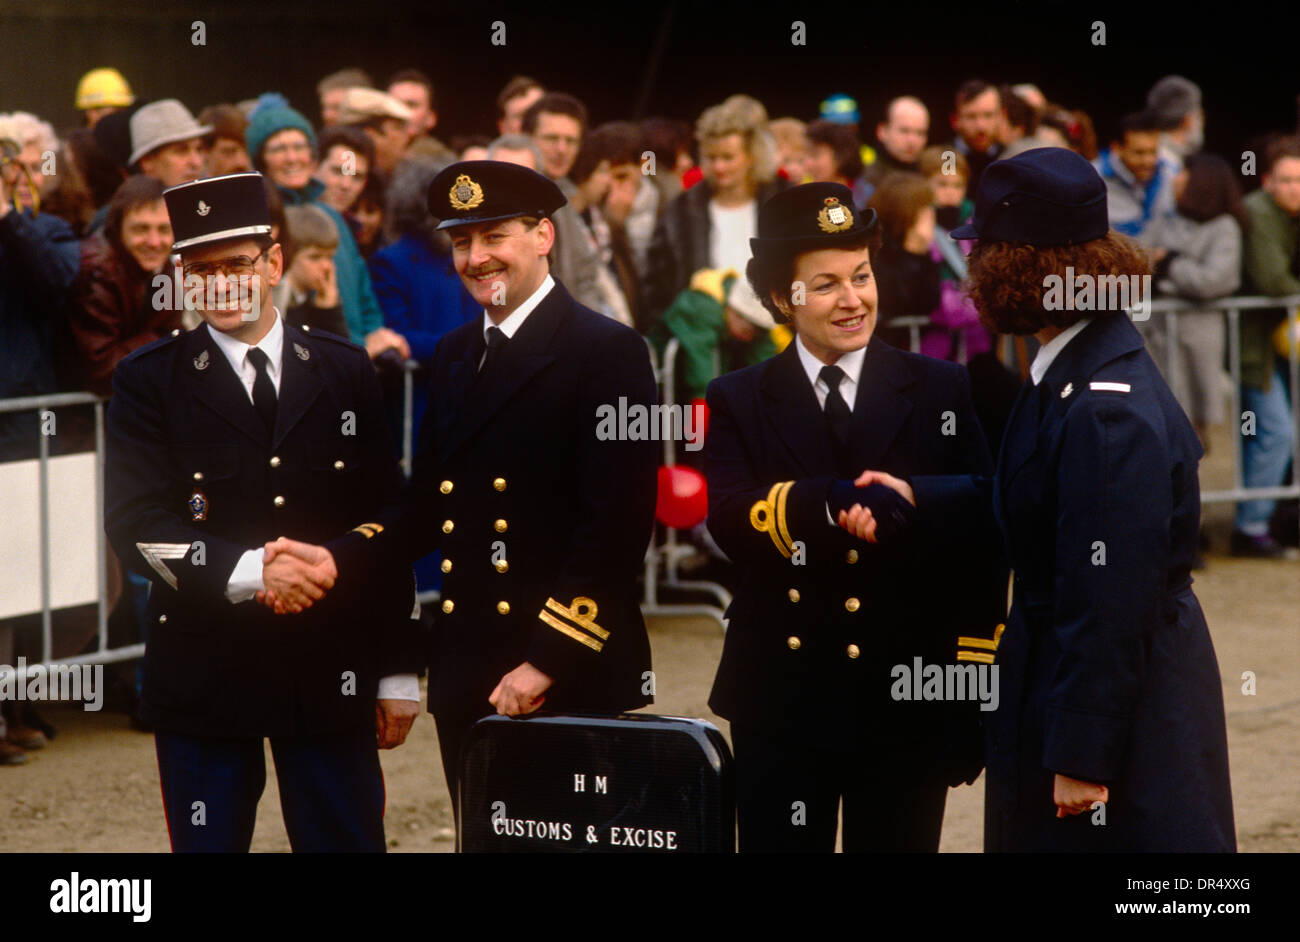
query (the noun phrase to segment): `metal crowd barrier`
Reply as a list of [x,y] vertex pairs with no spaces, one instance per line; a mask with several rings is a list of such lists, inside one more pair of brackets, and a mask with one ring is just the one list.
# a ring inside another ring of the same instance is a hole
[[[104,398],[84,392],[0,400],[0,414],[90,405],[95,409],[94,495],[97,560],[97,650],[55,661],[48,657],[53,648],[50,466],[49,437],[39,433],[37,453],[40,609],[41,621],[41,664],[56,665],[113,663],[143,656],[143,643],[109,649],[107,635],[107,541],[103,530]],[[667,528],[664,542],[657,547],[652,539],[646,555],[643,609],[646,614],[703,615],[719,620],[731,597],[725,588],[715,583],[680,579],[678,571],[679,560],[695,550],[679,542],[674,528]],[[1288,329],[1294,337],[1300,317],[1300,295],[1281,298],[1233,297],[1207,301],[1163,299],[1152,302],[1151,312],[1165,314],[1167,363],[1166,376],[1174,377],[1180,368],[1177,347],[1179,313],[1221,311],[1226,317],[1231,385],[1231,423],[1241,423],[1240,368],[1240,328],[1242,311],[1283,307],[1288,310]],[[1292,437],[1293,484],[1251,489],[1243,486],[1240,448],[1232,448],[1233,487],[1200,493],[1203,503],[1300,497],[1300,422],[1300,352],[1293,343],[1288,354],[1291,416],[1298,433]],[[402,468],[409,479],[414,445],[413,408],[415,361],[407,361],[404,374],[402,436]],[[675,366],[680,344],[673,338],[667,345],[662,364],[650,348],[661,404],[675,405]],[[711,595],[718,604],[666,604],[657,599],[660,587]],[[911,350],[919,351],[921,330],[932,325],[926,318],[895,318],[890,325],[908,328]],[[670,466],[675,462],[672,440],[664,440],[663,463]],[[965,340],[959,342],[959,360],[965,361]],[[421,594],[422,602],[438,597],[436,592]],[[123,580],[123,592],[129,591],[129,584]]]

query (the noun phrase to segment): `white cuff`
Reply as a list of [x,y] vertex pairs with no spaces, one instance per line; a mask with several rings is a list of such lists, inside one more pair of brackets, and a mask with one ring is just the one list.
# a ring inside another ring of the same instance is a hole
[[378,685],[377,699],[391,699],[410,700],[419,702],[420,696],[418,675],[411,673],[407,674],[396,674],[381,678]]
[[232,603],[237,604],[254,598],[256,593],[265,589],[263,578],[263,563],[264,549],[258,548],[243,553],[232,572],[225,591],[226,598]]

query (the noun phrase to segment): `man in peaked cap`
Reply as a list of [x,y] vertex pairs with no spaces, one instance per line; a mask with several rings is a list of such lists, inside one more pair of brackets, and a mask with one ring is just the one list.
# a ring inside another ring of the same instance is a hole
[[491,713],[518,716],[537,711],[615,713],[651,703],[650,651],[636,584],[653,526],[658,445],[631,426],[624,431],[599,422],[610,410],[644,414],[655,405],[656,391],[646,344],[636,332],[577,303],[549,272],[548,256],[555,239],[550,215],[565,202],[556,184],[533,170],[499,161],[464,161],[445,168],[430,184],[427,205],[451,239],[455,268],[484,315],[446,334],[434,354],[427,411],[422,423],[406,512],[381,519],[383,528],[369,540],[353,534],[339,558],[342,573],[347,554],[394,554],[405,562],[440,548],[444,578],[430,668],[429,697],[453,802],[458,802],[460,747],[476,720]]
[[[329,539],[350,530],[373,535],[381,504],[398,496],[401,478],[389,441],[379,384],[364,350],[335,335],[292,328],[268,300],[284,269],[280,244],[274,243],[262,177],[246,172],[171,187],[164,195],[185,274],[185,301],[206,323],[140,349],[117,365],[108,420],[105,529],[120,559],[151,581],[141,716],[155,729],[160,779],[174,851],[248,851],[264,780],[263,739],[270,737],[289,838],[294,851],[384,851],[382,776],[376,749],[400,745],[417,712],[424,644],[412,619],[413,585],[406,567],[337,566]],[[263,547],[282,535],[321,544],[306,561],[288,555],[267,559]],[[256,603],[256,595],[269,589],[279,598],[278,613]]]

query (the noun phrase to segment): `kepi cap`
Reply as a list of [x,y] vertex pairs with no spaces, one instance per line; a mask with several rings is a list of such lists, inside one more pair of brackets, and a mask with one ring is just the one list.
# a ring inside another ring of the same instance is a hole
[[163,193],[174,235],[173,252],[220,241],[270,236],[272,228],[264,181],[261,173],[248,172],[202,179],[167,188]]
[[1029,150],[1010,158],[994,162],[983,172],[976,192],[974,217],[967,223],[951,231],[950,238],[1018,242],[1041,246],[1074,245],[1104,237],[1109,229],[1106,185],[1089,161],[1073,151],[1056,146]]
[[438,229],[448,229],[463,225],[498,221],[523,216],[548,217],[568,202],[559,187],[549,178],[526,167],[502,161],[478,160],[457,162],[443,169],[431,182],[427,196],[427,205],[433,217],[440,220]]
[[832,247],[858,240],[870,231],[876,220],[874,208],[859,209],[855,206],[851,190],[842,184],[830,182],[815,182],[794,187],[773,195],[759,208],[757,237],[750,239],[751,249],[756,259],[774,250],[801,251]]

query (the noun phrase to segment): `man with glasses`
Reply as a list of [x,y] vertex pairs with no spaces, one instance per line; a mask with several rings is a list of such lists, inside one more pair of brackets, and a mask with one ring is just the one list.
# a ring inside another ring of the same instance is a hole
[[[568,176],[581,148],[588,121],[587,109],[576,97],[562,92],[545,92],[523,113],[522,124],[524,133],[531,136],[542,158],[542,165],[537,168],[556,183],[567,200],[572,200],[578,189]],[[598,248],[572,206],[564,205],[554,214],[555,240],[552,273],[564,283],[580,303],[595,310],[603,310],[604,298],[599,286],[599,269],[602,264]]]
[[[372,536],[383,505],[396,499],[402,481],[388,437],[379,384],[364,350],[333,335],[306,332],[285,323],[268,298],[283,272],[282,248],[273,238],[261,174],[243,173],[183,184],[163,193],[184,271],[185,302],[205,323],[140,349],[118,363],[107,421],[105,528],[119,559],[151,580],[141,716],[155,729],[160,778],[172,847],[176,851],[248,851],[265,776],[263,738],[270,738],[289,841],[295,851],[384,851],[384,788],[376,749],[400,745],[417,714],[423,643],[412,615],[413,589],[409,568],[335,564],[333,539],[350,531]],[[307,559],[286,555],[265,561],[264,546],[282,535],[319,544]],[[255,601],[267,589],[280,601],[273,611]]]

